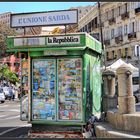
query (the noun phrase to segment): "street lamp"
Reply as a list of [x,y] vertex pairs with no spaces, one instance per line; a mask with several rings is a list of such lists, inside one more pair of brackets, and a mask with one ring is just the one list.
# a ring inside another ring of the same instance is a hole
[[137,58],[138,56],[138,60],[139,66],[138,65],[139,71],[139,95],[140,93],[140,46],[139,45],[135,45],[135,48],[134,53]]

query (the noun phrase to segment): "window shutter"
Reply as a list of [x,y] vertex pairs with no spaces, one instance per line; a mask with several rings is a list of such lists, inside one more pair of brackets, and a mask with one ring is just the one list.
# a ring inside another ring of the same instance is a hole
[[118,58],[117,57],[117,50],[114,50],[114,57]]
[[130,11],[130,2],[127,2],[127,11]]
[[117,29],[119,28],[115,28],[115,37],[117,37]]
[[130,47],[128,47],[128,56],[132,56],[132,48]]
[[131,27],[131,23],[129,23],[128,27],[127,25],[128,29],[128,34],[131,33],[132,28]]
[[124,29],[122,25],[121,27],[121,35],[125,34],[124,33]]
[[121,51],[121,55],[124,59],[125,55],[125,49],[124,47]]

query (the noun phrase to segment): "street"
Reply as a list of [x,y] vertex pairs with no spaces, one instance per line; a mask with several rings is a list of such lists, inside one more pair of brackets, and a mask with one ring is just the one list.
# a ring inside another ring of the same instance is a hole
[[20,118],[20,102],[18,100],[14,101],[10,101],[6,100],[5,103],[1,104],[0,105],[0,137],[22,137],[27,135],[28,130],[29,130],[31,125],[26,122],[28,121],[21,121]]
[[[29,129],[30,131],[31,125],[26,122],[28,121],[21,121],[20,118],[20,102],[18,100],[12,101],[6,100],[6,102],[5,103],[1,103],[0,106],[0,137],[27,137],[28,131]],[[136,110],[139,111],[140,111],[140,103],[137,103],[136,106]]]

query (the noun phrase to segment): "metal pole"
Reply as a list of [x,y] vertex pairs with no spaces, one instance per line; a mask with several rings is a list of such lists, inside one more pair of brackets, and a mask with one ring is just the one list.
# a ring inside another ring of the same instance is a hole
[[98,1],[98,5],[99,19],[99,25],[100,31],[101,43],[103,52],[103,56],[104,62],[103,62],[106,70],[106,60],[105,55],[106,57],[105,53],[105,49],[103,41],[103,33],[102,29],[101,16],[101,9],[99,0]]

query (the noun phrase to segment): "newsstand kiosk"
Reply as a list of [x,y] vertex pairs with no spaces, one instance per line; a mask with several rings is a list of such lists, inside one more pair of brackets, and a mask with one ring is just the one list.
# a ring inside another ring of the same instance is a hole
[[37,36],[7,37],[7,52],[24,53],[28,53],[29,69],[29,85],[30,91],[28,97],[29,98],[28,103],[28,122],[32,124],[32,126],[46,126],[46,128],[50,128],[54,126],[53,130],[58,128],[56,126],[62,126],[66,128],[75,127],[81,127],[86,124],[87,121],[92,114],[96,115],[100,114],[101,110],[101,75],[100,68],[101,43],[88,34],[86,33],[77,33],[73,34],[54,35],[44,36]]

